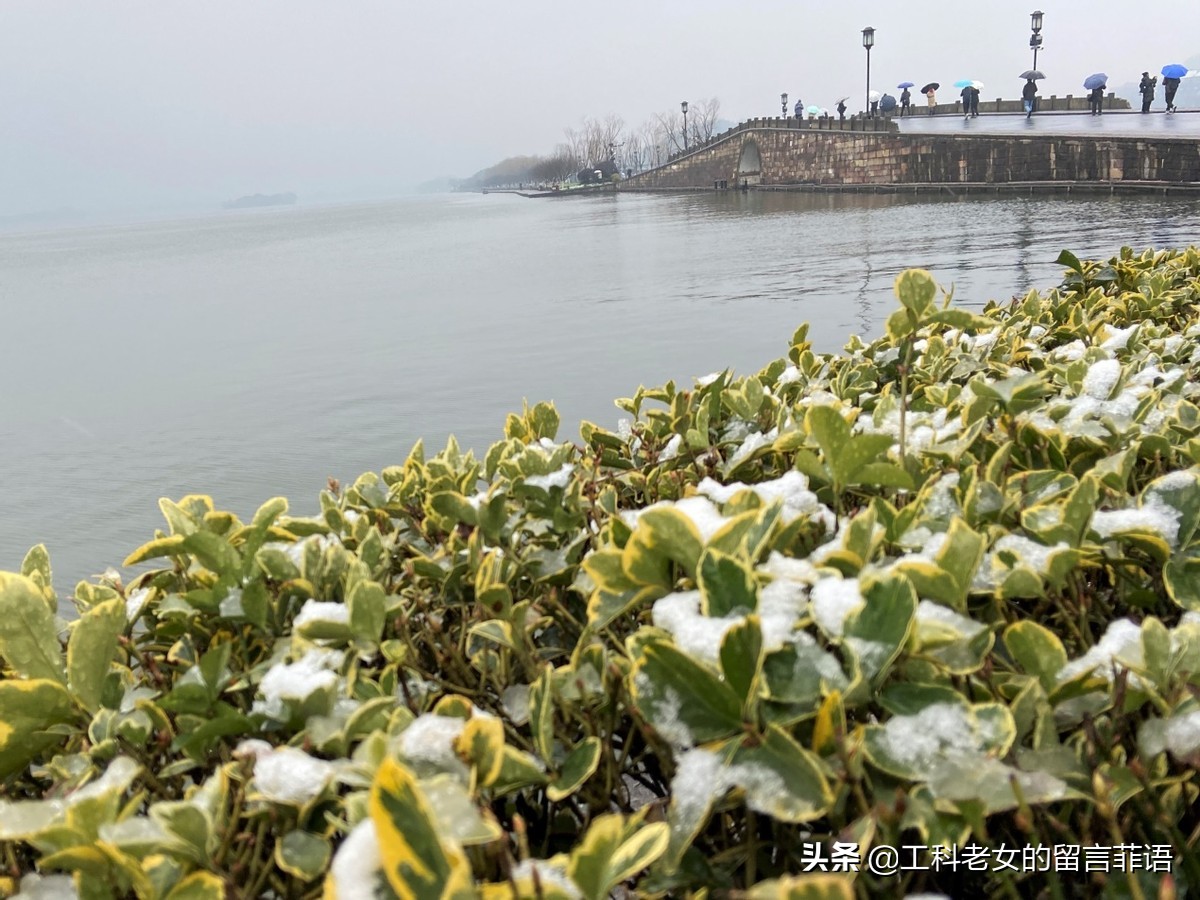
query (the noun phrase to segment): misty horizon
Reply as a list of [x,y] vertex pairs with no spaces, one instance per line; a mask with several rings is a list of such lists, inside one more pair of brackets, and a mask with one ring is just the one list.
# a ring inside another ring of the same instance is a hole
[[[466,178],[513,155],[549,155],[583,120],[617,116],[632,130],[659,114],[677,114],[680,100],[718,99],[722,120],[778,115],[780,93],[830,109],[845,94],[854,113],[866,89],[861,28],[875,27],[871,86],[885,91],[899,81],[982,79],[986,98],[1018,96],[1018,73],[1031,64],[1029,12],[1005,3],[972,8],[970,23],[950,11],[936,17],[873,0],[846,3],[814,13],[800,5],[756,0],[736,8],[703,0],[682,10],[619,1],[585,21],[543,0],[504,10],[472,0],[451,9],[403,7],[377,0],[336,7],[310,0],[266,0],[253,4],[72,3],[67,0],[8,0],[0,40],[0,227],[31,217],[206,211],[245,194],[294,192],[302,205],[400,197],[433,180]],[[1161,65],[1195,58],[1200,4],[1176,5],[1140,28],[1125,4],[1096,0],[1082,18],[1065,4],[1047,4],[1038,67],[1047,73],[1042,94],[1083,93],[1077,84],[1092,71],[1108,71],[1114,89]]]

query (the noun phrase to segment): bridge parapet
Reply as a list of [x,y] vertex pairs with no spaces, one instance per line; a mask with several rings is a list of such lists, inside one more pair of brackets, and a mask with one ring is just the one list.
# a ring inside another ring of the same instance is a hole
[[620,190],[707,189],[723,185],[729,187],[828,185],[855,186],[941,184],[995,184],[1032,182],[1200,184],[1200,142],[1190,138],[1132,136],[1026,135],[954,135],[898,133],[893,122],[873,123],[858,117],[844,121],[789,126],[781,119],[750,120],[652,170],[632,176],[619,184]]

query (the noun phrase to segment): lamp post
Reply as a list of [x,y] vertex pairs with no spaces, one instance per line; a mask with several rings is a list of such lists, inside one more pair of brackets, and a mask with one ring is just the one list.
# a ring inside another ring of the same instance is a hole
[[1029,45],[1033,51],[1033,69],[1037,70],[1037,59],[1038,51],[1042,45],[1042,38],[1040,34],[1043,24],[1043,19],[1044,13],[1038,10],[1031,13],[1031,28],[1032,32]]
[[787,118],[788,112],[788,94],[784,92],[780,94],[781,106],[781,115],[783,118]]
[[870,91],[870,52],[874,44],[874,37],[875,29],[871,27],[867,27],[862,30],[862,42],[866,52],[866,104],[864,108],[865,112],[870,110],[870,101],[869,97]]
[[687,153],[688,145],[688,138],[687,121],[688,105],[688,101],[681,101],[681,110],[683,118],[683,129],[684,149]]

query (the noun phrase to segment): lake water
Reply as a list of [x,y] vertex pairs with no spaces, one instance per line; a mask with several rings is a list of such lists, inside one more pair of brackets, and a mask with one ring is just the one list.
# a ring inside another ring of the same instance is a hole
[[0,235],[0,297],[4,338],[0,358],[0,569],[16,569],[30,545],[48,544],[59,592],[119,561],[162,525],[156,499],[202,492],[244,517],[270,496],[285,494],[298,514],[311,514],[328,475],[344,480],[401,461],[419,436],[434,450],[453,432],[464,445],[483,450],[501,435],[505,414],[528,400],[555,400],[570,438],[583,417],[613,428],[619,414],[611,401],[643,385],[696,377],[728,366],[749,374],[785,352],[793,329],[808,320],[817,349],[834,351],[853,333],[874,338],[893,307],[892,282],[902,268],[923,265],[971,307],[1058,283],[1060,249],[1107,258],[1122,245],[1168,247],[1194,240],[1197,201],[1166,199],[928,199],[896,196],[732,193],[529,200],[509,195],[447,195],[373,204],[228,212],[200,218]]

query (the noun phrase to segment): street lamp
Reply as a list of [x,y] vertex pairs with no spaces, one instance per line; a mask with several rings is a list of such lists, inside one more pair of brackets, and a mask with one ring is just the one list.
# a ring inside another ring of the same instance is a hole
[[681,103],[681,108],[683,119],[683,127],[684,149],[686,153],[688,147],[688,135],[687,124],[688,102],[683,100]]
[[788,94],[784,92],[780,94],[781,104],[781,116],[785,118],[787,117],[788,101]]
[[862,30],[862,42],[866,52],[866,102],[865,111],[869,111],[870,107],[870,101],[869,97],[870,91],[870,51],[874,44],[874,38],[875,28],[868,27]]
[[1042,38],[1040,34],[1043,24],[1043,12],[1038,10],[1031,13],[1031,28],[1032,32],[1029,44],[1033,51],[1033,69],[1037,70],[1037,59],[1038,51],[1042,45]]

